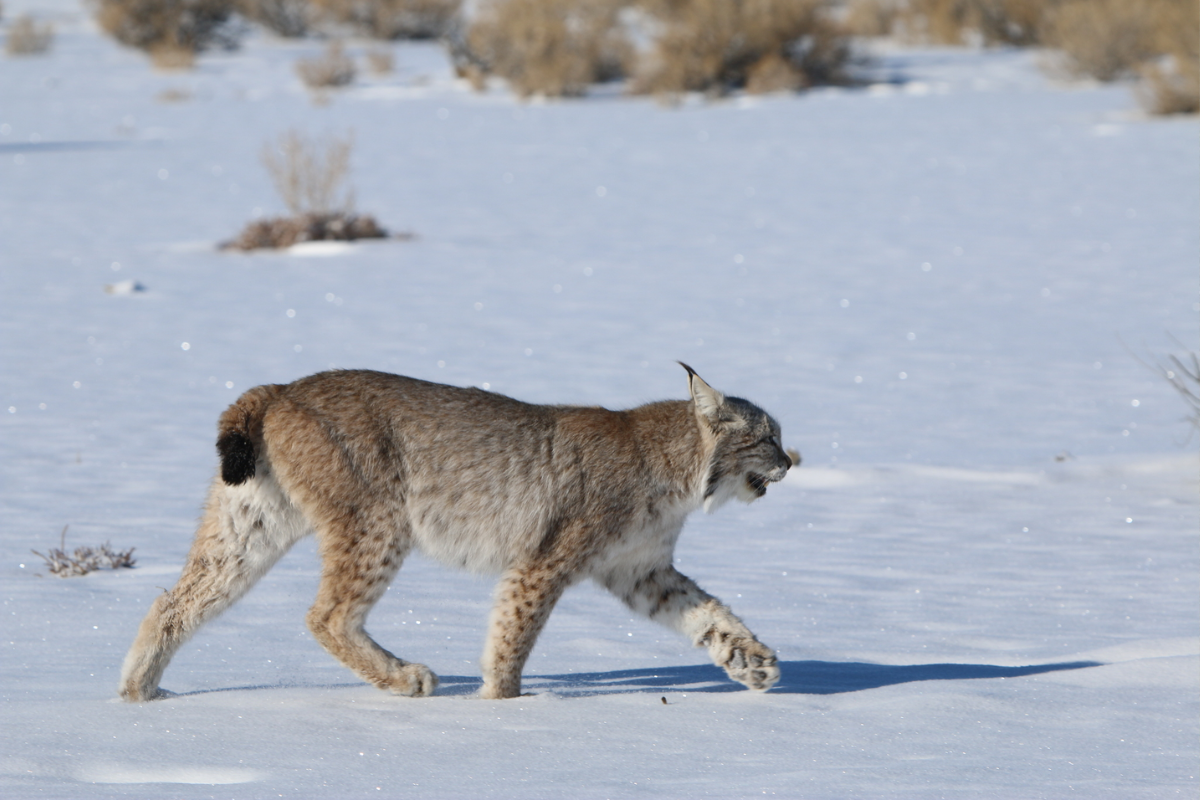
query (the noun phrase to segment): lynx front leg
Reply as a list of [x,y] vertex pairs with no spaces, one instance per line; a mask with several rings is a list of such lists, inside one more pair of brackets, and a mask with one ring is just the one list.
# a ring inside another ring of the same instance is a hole
[[523,667],[554,606],[566,588],[567,581],[561,571],[551,566],[537,565],[509,569],[497,585],[482,662],[483,684],[479,695],[489,699],[519,697]]
[[729,608],[701,589],[689,578],[668,565],[635,577],[609,576],[603,581],[604,585],[632,609],[688,636],[696,646],[706,647],[714,663],[724,668],[730,678],[754,690],[767,691],[779,680],[780,673],[774,652],[757,640],[755,636]]
[[307,615],[307,623],[317,641],[331,654],[367,682],[398,695],[417,697],[432,695],[438,683],[436,675],[425,665],[402,660],[380,646],[365,632],[364,625],[369,611],[382,596],[401,565],[406,554],[405,537],[373,534],[369,531],[352,532],[344,531],[335,536],[325,533],[322,537],[323,572],[316,601]]

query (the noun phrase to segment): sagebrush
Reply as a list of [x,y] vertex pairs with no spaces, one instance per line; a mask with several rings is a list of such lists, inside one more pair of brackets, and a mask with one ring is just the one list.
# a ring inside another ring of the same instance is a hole
[[290,38],[298,38],[306,36],[312,29],[318,18],[317,11],[312,0],[239,0],[238,11],[248,19],[258,23],[280,36]]
[[180,52],[194,54],[215,46],[228,47],[236,46],[241,32],[232,17],[237,8],[236,0],[94,0],[96,19],[101,28],[125,45],[149,52]]
[[45,555],[35,550],[30,551],[43,559],[51,573],[60,577],[80,576],[102,569],[132,568],[137,562],[132,556],[135,547],[122,551],[115,551],[108,542],[98,547],[78,547],[71,553],[65,552],[65,537],[69,526],[64,526],[61,534],[60,547],[49,549]]
[[574,0],[491,0],[481,6],[466,32],[452,49],[460,73],[480,86],[485,75],[502,77],[521,95],[569,96],[582,94],[590,84],[623,76],[631,54],[631,47],[619,25],[618,13],[625,4],[617,0],[596,0],[589,2]]
[[462,34],[451,37],[451,49],[459,72],[480,87],[488,74],[504,78],[522,95],[568,96],[582,94],[590,84],[629,76],[629,90],[635,93],[671,94],[694,91],[721,93],[731,90],[770,91],[846,81],[853,60],[849,36],[835,19],[829,0],[545,0],[484,0]]
[[288,247],[305,241],[350,240],[387,237],[389,233],[370,216],[355,213],[353,192],[348,183],[353,136],[328,136],[323,139],[310,139],[293,130],[285,133],[276,141],[265,146],[261,154],[262,163],[291,216],[270,218],[253,221],[233,240],[222,245],[227,249],[247,250]]
[[651,14],[658,32],[650,51],[640,62],[634,85],[634,92],[674,92],[695,91],[718,92],[743,88],[765,91],[846,82],[852,59],[850,39],[843,27],[831,18],[829,4],[821,0],[649,0],[643,6]]
[[9,26],[7,33],[5,45],[6,53],[10,56],[38,55],[48,51],[53,41],[54,33],[53,26],[49,23],[38,23],[32,16],[25,14],[15,19]]
[[351,84],[358,73],[353,60],[346,54],[341,40],[335,39],[330,42],[324,52],[319,56],[298,61],[296,67],[297,74],[308,88],[318,90],[341,87]]
[[434,39],[445,35],[453,24],[459,12],[463,0],[312,0],[318,14],[328,20],[353,26],[364,35],[382,39]]

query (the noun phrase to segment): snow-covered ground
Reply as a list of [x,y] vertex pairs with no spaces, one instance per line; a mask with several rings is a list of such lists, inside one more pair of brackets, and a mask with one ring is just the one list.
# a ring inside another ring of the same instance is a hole
[[[607,92],[579,101],[522,105],[501,89],[478,95],[456,81],[435,45],[396,45],[397,71],[313,104],[292,69],[322,45],[253,37],[239,53],[205,55],[192,73],[163,74],[98,34],[74,1],[8,3],[5,17],[48,7],[59,32],[49,56],[0,61],[0,742],[0,793],[5,797],[913,797],[1194,797],[1200,782],[1200,460],[1178,396],[1139,360],[1200,346],[1200,137],[1196,119],[1142,119],[1127,88],[1052,85],[1027,51],[881,50],[873,88],[664,106]],[[742,691],[679,637],[638,618],[594,587],[573,589],[559,605],[526,670],[527,697],[498,703],[473,698],[491,583],[413,557],[370,619],[370,631],[399,655],[429,664],[443,679],[435,698],[393,698],[359,682],[314,643],[303,624],[319,570],[312,542],[301,543],[243,602],[201,632],[174,660],[163,683],[178,697],[140,706],[114,700],[119,664],[151,599],[177,576],[214,463],[215,417],[244,389],[336,366],[376,368],[548,402],[626,405],[687,394],[678,358],[715,385],[770,409],[806,462],[759,502],[692,519],[678,551],[679,568],[729,603],[781,657],[784,679],[766,696]],[[354,178],[359,208],[416,239],[239,256],[214,249],[256,215],[281,213],[258,152],[287,129],[355,135]],[[136,547],[137,568],[60,581],[28,550],[56,547],[65,524],[68,544]],[[130,280],[146,291],[105,293]]]

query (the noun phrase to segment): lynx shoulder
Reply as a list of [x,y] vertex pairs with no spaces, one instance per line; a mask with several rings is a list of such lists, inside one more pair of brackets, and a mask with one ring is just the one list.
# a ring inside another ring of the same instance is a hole
[[405,660],[380,647],[364,630],[367,615],[413,549],[452,566],[499,575],[481,665],[485,698],[518,696],[524,663],[557,600],[571,584],[591,578],[633,609],[676,630],[707,651],[731,678],[757,690],[768,690],[780,677],[775,657],[726,606],[673,567],[673,550],[687,515],[700,507],[711,511],[734,497],[748,502],[761,497],[791,466],[774,419],[747,400],[724,396],[686,366],[691,399],[657,402],[618,412],[596,407],[533,405],[474,388],[458,388],[372,371],[337,371],[246,391],[219,419],[217,444],[221,467],[177,585],[155,599],[124,662],[119,692],[132,702],[159,697],[161,677],[174,653],[198,628],[240,598],[300,537],[315,534],[322,561],[322,580],[306,621],[318,642],[362,679],[400,695],[419,696],[433,693],[438,679],[425,665]]

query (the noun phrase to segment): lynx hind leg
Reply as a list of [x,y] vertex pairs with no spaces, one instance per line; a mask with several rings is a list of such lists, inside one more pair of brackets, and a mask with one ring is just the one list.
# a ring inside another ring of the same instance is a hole
[[219,478],[212,485],[205,511],[180,577],[172,589],[155,598],[124,661],[119,688],[120,697],[130,701],[148,701],[164,694],[158,687],[165,669],[176,652],[198,629],[244,595],[308,529],[303,520],[267,474],[237,487],[226,486]]
[[438,683],[436,675],[425,665],[402,660],[380,646],[365,632],[364,625],[370,610],[384,594],[410,548],[408,537],[390,531],[385,533],[366,530],[351,534],[352,528],[330,527],[320,533],[323,568],[317,599],[307,615],[308,626],[319,643],[332,655],[361,678],[375,686],[399,695],[416,697],[432,695]]
[[496,587],[494,605],[491,613],[484,653],[481,662],[484,683],[479,696],[488,699],[502,699],[520,696],[522,670],[555,605],[569,583],[565,573],[551,565],[527,566],[507,570]]
[[670,566],[657,568],[630,581],[610,578],[603,583],[634,610],[686,635],[696,646],[705,647],[714,663],[723,668],[731,679],[757,691],[767,691],[781,678],[776,655],[770,648],[760,642],[738,617],[716,598],[706,593],[693,581]]

